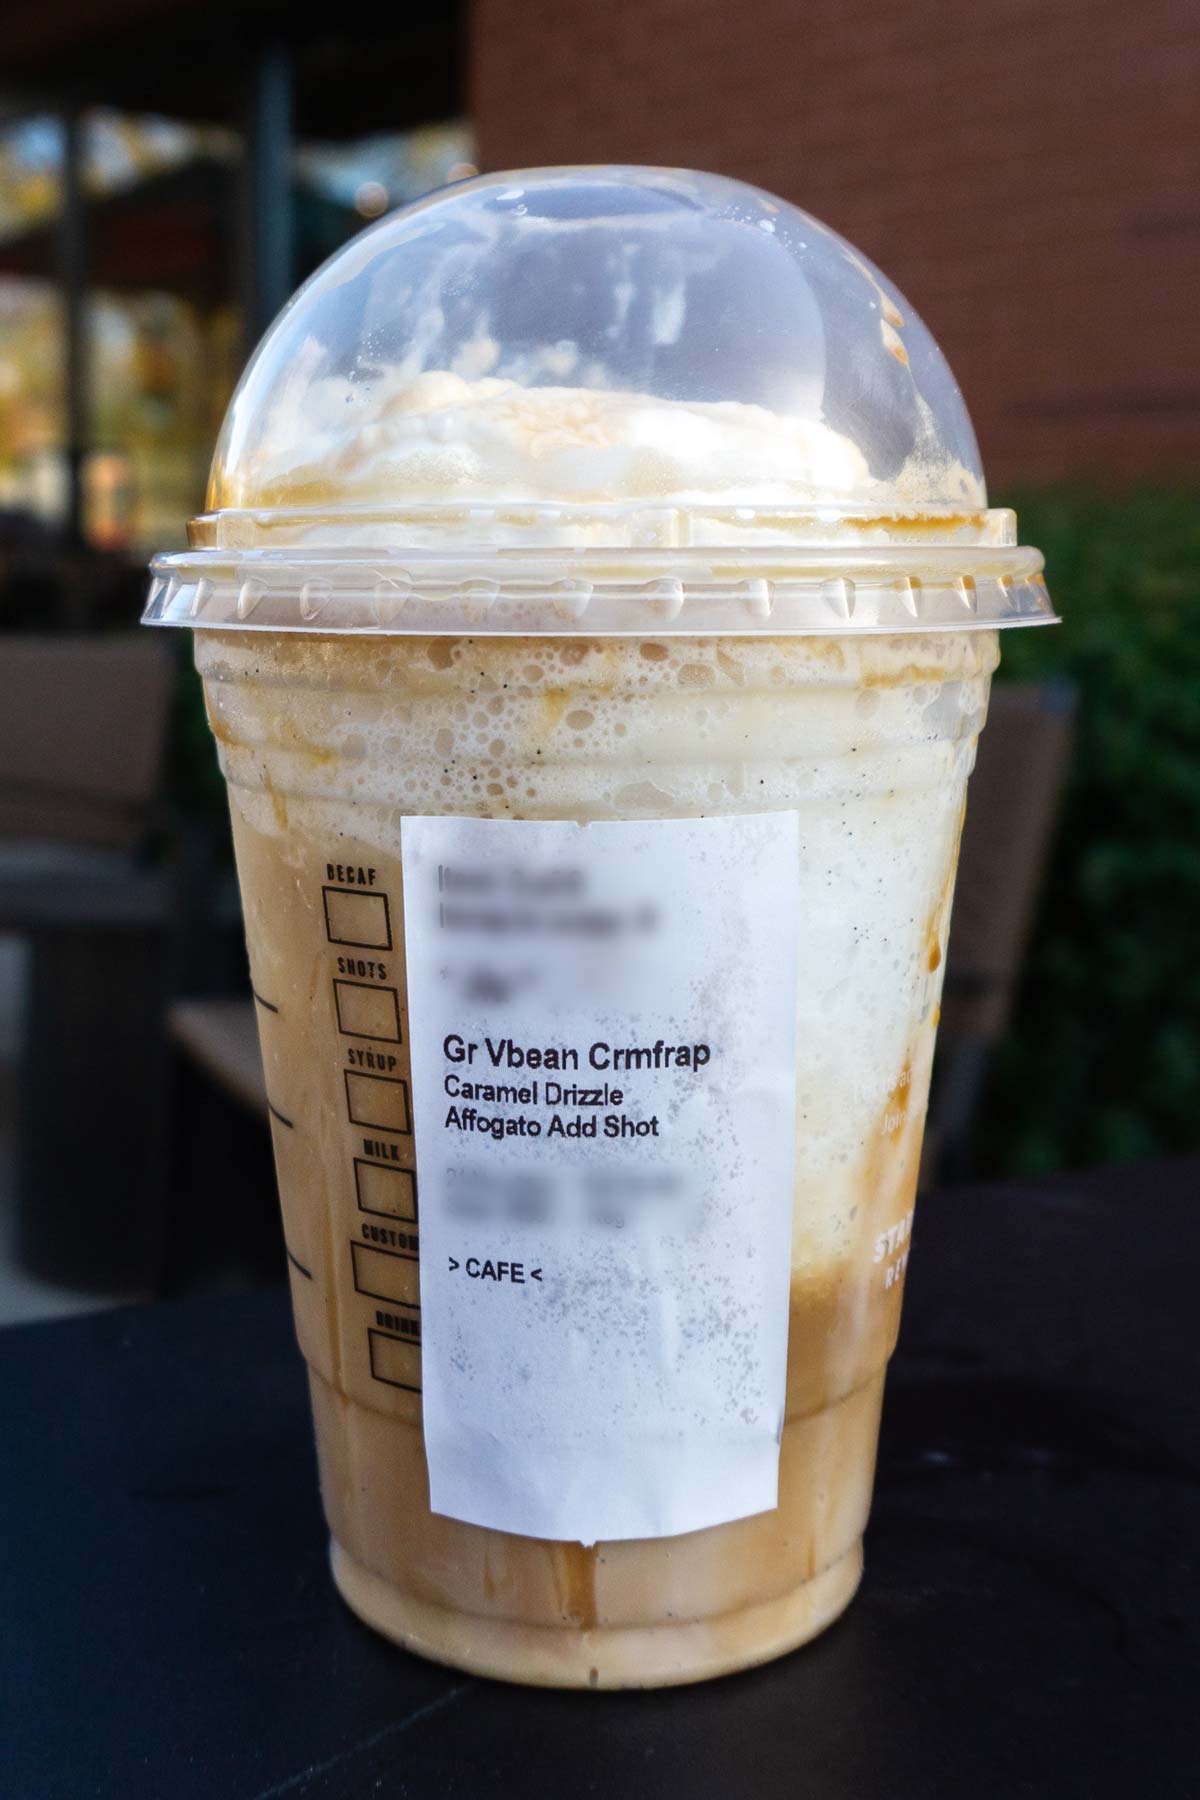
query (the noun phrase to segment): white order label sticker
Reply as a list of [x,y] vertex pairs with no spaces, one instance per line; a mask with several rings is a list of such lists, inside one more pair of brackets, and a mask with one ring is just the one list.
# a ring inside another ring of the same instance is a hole
[[784,1415],[794,1154],[799,845],[796,814],[586,824],[413,817],[402,820],[404,911],[419,1208],[423,1413],[433,1511],[522,1535],[582,1542],[675,1535],[772,1509],[777,1503],[779,1446]]

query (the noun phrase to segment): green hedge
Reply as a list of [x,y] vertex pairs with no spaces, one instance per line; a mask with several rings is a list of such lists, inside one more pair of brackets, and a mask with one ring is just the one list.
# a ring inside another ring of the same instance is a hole
[[978,1154],[982,1172],[1027,1173],[1145,1157],[1200,1146],[1200,494],[1156,489],[1117,499],[1046,490],[1004,497],[1018,509],[1021,540],[1044,549],[1051,592],[1065,623],[1054,629],[1008,634],[1000,677],[1024,680],[1065,676],[1078,688],[1080,708],[1076,749],[1011,1034],[998,1055],[980,1123]]

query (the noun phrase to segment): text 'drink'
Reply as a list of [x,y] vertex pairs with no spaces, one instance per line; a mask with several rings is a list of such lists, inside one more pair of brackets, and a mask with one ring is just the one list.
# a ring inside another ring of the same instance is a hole
[[421,1392],[420,1380],[421,1366],[419,1338],[396,1338],[371,1329],[368,1334],[369,1340],[371,1371],[376,1380],[417,1393]]

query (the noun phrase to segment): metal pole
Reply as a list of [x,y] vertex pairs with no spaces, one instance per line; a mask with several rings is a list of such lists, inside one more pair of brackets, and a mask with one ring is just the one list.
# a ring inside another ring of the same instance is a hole
[[83,175],[86,123],[80,108],[72,102],[62,111],[62,184],[59,229],[59,271],[63,312],[64,370],[64,447],[67,481],[66,538],[73,547],[82,546],[85,533],[84,470],[89,438],[89,361],[87,283],[87,225]]
[[262,40],[252,61],[246,107],[242,175],[242,219],[239,287],[245,350],[248,355],[289,296],[293,282],[291,182],[293,141],[292,122],[292,64],[289,46],[280,39]]

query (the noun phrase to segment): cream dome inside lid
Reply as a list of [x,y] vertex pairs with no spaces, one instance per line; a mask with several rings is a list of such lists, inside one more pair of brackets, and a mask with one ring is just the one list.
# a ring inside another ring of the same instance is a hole
[[600,167],[541,170],[478,178],[388,217],[345,246],[301,289],[267,334],[233,398],[214,460],[208,507],[291,513],[304,539],[303,517],[319,511],[328,543],[340,509],[564,504],[595,508],[732,506],[802,511],[978,512],[987,502],[970,418],[942,353],[908,302],[842,238],[797,208],[739,182],[684,171]]
[[742,183],[683,171],[602,167],[539,170],[478,179],[435,195],[361,233],[310,279],[267,332],[232,401],[214,459],[207,513],[190,524],[190,550],[154,559],[148,623],[266,631],[479,634],[804,633],[988,629],[1053,621],[1038,552],[1017,545],[1012,513],[989,509],[971,423],[943,355],[907,301],[841,238],[800,210]]

